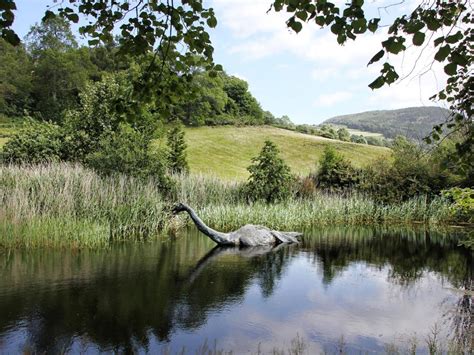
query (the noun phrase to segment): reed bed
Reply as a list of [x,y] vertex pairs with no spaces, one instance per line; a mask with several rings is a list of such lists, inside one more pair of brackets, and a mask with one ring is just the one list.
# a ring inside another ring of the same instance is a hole
[[237,182],[229,182],[202,175],[181,175],[172,177],[173,183],[171,188],[163,192],[152,179],[146,181],[124,176],[101,177],[94,172],[79,165],[59,163],[35,166],[18,166],[0,165],[0,247],[83,247],[96,248],[107,245],[111,239],[132,241],[158,238],[170,229],[175,229],[191,223],[185,214],[173,219],[169,209],[174,202],[185,202],[194,207],[205,222],[218,229],[229,230],[237,228],[247,223],[261,224],[278,229],[295,229],[313,226],[381,224],[407,224],[417,222],[435,224],[446,224],[450,222],[449,204],[441,197],[429,201],[422,196],[397,205],[386,205],[378,203],[366,196],[351,194],[343,196],[318,193],[304,199],[294,197],[285,202],[271,205],[260,203],[248,203],[242,191],[244,184]]
[[277,229],[292,229],[316,226],[343,225],[392,224],[409,224],[413,223],[440,224],[448,222],[449,218],[449,206],[444,200],[436,199],[429,202],[424,198],[416,198],[396,206],[379,204],[368,198],[358,195],[344,197],[320,194],[309,200],[290,200],[284,203],[270,205],[258,203],[254,204],[216,205],[211,205],[200,208],[199,213],[204,221],[211,221],[214,227],[225,230],[231,230],[247,223],[260,224]]

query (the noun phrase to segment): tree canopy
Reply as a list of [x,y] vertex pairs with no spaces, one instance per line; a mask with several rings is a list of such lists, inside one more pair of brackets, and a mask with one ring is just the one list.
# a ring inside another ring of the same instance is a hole
[[[468,0],[452,1],[432,0],[434,1],[423,1],[410,13],[396,17],[388,27],[387,38],[381,44],[381,48],[367,64],[371,65],[385,58],[379,76],[369,84],[369,88],[376,89],[393,83],[399,79],[399,75],[390,61],[389,55],[398,55],[403,53],[410,47],[419,47],[432,40],[436,49],[433,60],[444,64],[444,72],[448,75],[447,86],[432,98],[446,101],[453,113],[445,123],[435,126],[430,138],[426,138],[429,143],[432,139],[439,142],[444,127],[450,130],[459,131],[464,134],[465,140],[457,146],[467,163],[472,157],[472,145],[474,141],[474,129],[472,120],[474,81],[472,74],[474,29],[474,18]],[[353,40],[367,32],[375,32],[382,27],[381,18],[368,16],[365,11],[367,9],[364,0],[350,0],[340,7],[334,1],[326,0],[274,0],[270,8],[277,12],[284,10],[291,15],[286,22],[289,28],[298,33],[303,29],[303,24],[312,22],[323,28],[328,27],[335,36],[338,43],[342,45],[349,40]],[[395,3],[387,6],[399,5]]]

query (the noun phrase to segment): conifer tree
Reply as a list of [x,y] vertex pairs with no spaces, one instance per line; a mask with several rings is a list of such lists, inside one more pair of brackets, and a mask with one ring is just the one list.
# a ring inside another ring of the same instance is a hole
[[189,169],[188,164],[186,160],[186,151],[187,145],[184,138],[185,134],[180,123],[176,123],[168,132],[167,138],[168,152],[168,168],[171,173],[188,173]]
[[270,203],[284,199],[288,197],[290,193],[290,187],[292,178],[289,166],[278,156],[279,150],[273,142],[267,140],[259,155],[251,160],[254,163],[247,168],[250,173],[249,181],[247,185],[247,194],[251,200],[263,199]]

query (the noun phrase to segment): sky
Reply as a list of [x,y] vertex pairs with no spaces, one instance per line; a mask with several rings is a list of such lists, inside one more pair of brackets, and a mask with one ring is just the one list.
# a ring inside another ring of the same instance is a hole
[[[386,38],[386,26],[374,34],[368,33],[354,41],[350,40],[343,47],[337,44],[335,36],[326,29],[322,29],[313,22],[306,24],[298,35],[287,28],[285,22],[289,15],[284,12],[267,12],[272,0],[204,0],[204,6],[214,8],[218,21],[217,28],[209,30],[215,50],[214,57],[216,63],[222,64],[227,73],[246,80],[252,93],[261,104],[263,109],[271,111],[275,116],[288,115],[294,123],[318,124],[329,117],[371,110],[394,109],[415,106],[443,106],[428,99],[444,87],[446,79],[441,66],[431,62],[436,48],[429,42],[421,47],[409,46],[405,54],[388,57],[390,63],[394,64],[402,79],[388,87],[372,91],[367,85],[377,77],[384,59],[367,68],[368,61],[381,49],[381,42]],[[17,6],[14,28],[22,38],[27,33],[31,25],[41,20],[47,5],[54,4],[53,0],[16,0]],[[385,6],[400,3],[400,0],[366,0],[364,7],[369,15],[382,18],[381,24],[390,24],[390,20],[404,13],[410,13],[420,1],[406,0],[395,6]],[[342,7],[345,1],[336,0]]]

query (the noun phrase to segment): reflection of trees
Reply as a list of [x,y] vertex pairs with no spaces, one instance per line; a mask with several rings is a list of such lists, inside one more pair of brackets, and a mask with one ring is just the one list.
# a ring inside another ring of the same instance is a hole
[[390,278],[397,283],[406,284],[412,283],[421,277],[425,271],[435,272],[448,281],[455,287],[462,287],[473,279],[473,270],[474,264],[473,253],[466,248],[458,247],[458,241],[454,236],[444,233],[431,232],[425,229],[388,229],[372,227],[373,228],[325,228],[314,232],[305,233],[304,247],[323,268],[323,282],[329,283],[352,262],[364,262],[374,267],[380,268],[390,266]]
[[[389,267],[389,278],[396,283],[403,285],[410,285],[422,277],[425,272],[433,272],[450,283],[454,287],[453,292],[460,294],[454,307],[445,315],[445,319],[451,324],[453,339],[457,345],[469,353],[474,349],[474,298],[472,294],[474,283],[474,254],[472,250],[466,247],[459,246],[458,238],[448,233],[431,232],[421,228],[408,230],[404,229],[362,228],[355,229],[341,228],[332,228],[305,233],[305,247],[315,261],[321,264],[323,275],[323,282],[329,284],[338,274],[343,272],[352,262],[364,262],[374,267]],[[462,292],[466,290],[471,290],[471,292]]]
[[[272,294],[291,257],[296,254],[309,256],[323,268],[323,282],[329,283],[354,262],[364,262],[375,268],[388,267],[390,280],[403,285],[413,283],[425,272],[434,272],[447,280],[458,289],[470,289],[473,278],[473,253],[464,248],[456,247],[457,242],[448,235],[419,230],[413,231],[371,228],[347,229],[343,227],[307,232],[300,246],[283,246],[271,251],[267,249],[239,250],[231,248],[213,248],[212,242],[200,235],[192,234],[177,241],[167,241],[160,244],[144,244],[115,246],[111,251],[16,252],[0,257],[0,290],[9,290],[0,295],[0,333],[4,333],[12,324],[21,320],[26,324],[33,352],[65,352],[74,336],[81,336],[103,349],[122,351],[133,350],[136,346],[147,348],[151,332],[158,340],[167,340],[176,328],[194,329],[205,323],[210,312],[242,299],[248,287],[256,280],[266,298]],[[448,314],[456,333],[463,340],[472,330],[472,297],[461,293],[456,312]]]
[[[83,251],[76,255],[72,252],[41,252],[15,253],[4,260],[0,283],[13,286],[8,294],[0,296],[0,334],[11,324],[21,319],[26,319],[30,346],[34,352],[64,352],[74,335],[85,336],[101,348],[121,351],[133,350],[134,344],[147,348],[150,330],[159,340],[167,340],[173,329],[179,327],[192,329],[205,323],[209,311],[240,300],[253,279],[261,280],[262,294],[271,294],[274,280],[278,279],[289,253],[283,249],[277,250],[244,250],[215,248],[201,236],[193,235],[176,242],[166,242],[159,245],[125,245],[106,252]],[[22,287],[34,283],[35,288]]]

